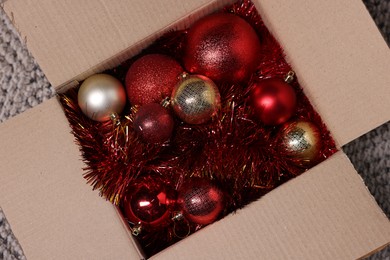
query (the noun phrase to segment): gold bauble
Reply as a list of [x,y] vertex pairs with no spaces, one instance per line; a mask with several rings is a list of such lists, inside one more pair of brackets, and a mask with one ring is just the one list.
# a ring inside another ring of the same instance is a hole
[[320,151],[322,145],[321,136],[319,130],[317,126],[310,122],[304,121],[297,121],[291,122],[285,124],[282,129],[280,135],[280,141],[281,147],[283,151],[287,156],[291,158],[294,163],[301,166],[308,167],[314,164],[318,160]]
[[206,122],[215,115],[220,107],[220,95],[217,87],[212,80],[204,76],[183,74],[180,82],[175,87],[171,96],[171,105],[177,116],[181,118],[185,122],[191,124],[201,124]]

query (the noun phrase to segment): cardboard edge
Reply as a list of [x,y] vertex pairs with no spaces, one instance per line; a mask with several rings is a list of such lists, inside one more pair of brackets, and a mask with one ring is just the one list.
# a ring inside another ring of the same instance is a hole
[[[227,222],[234,220],[235,224],[238,221],[237,218],[243,218],[247,220],[249,219],[248,212],[244,210],[250,207],[251,215],[253,215],[254,207],[253,203],[250,203],[249,205],[232,213],[220,220],[210,225],[205,227],[200,231],[193,234],[190,237],[180,241],[175,244],[152,256],[150,259],[170,259],[170,257],[190,257],[187,259],[197,259],[186,254],[182,255],[178,254],[177,247],[183,247],[184,252],[189,244],[194,244],[194,240],[200,240],[203,235],[201,231],[206,231],[210,235],[215,236],[215,233],[220,232],[223,225],[225,230],[227,226],[232,226],[232,224],[227,225]],[[382,240],[388,240],[370,252],[360,256],[354,256],[354,259],[361,259],[381,250],[388,245],[390,245],[390,222],[386,222],[388,219],[379,206],[372,195],[367,188],[360,176],[356,171],[349,159],[343,151],[339,151],[326,160],[333,160],[341,162],[344,165],[348,167],[348,174],[355,177],[354,182],[360,182],[358,189],[361,193],[359,195],[367,198],[366,202],[372,207],[370,213],[376,212],[376,216],[380,218],[387,232],[382,234]],[[264,200],[269,200],[271,194],[283,192],[282,189],[290,189],[290,185],[296,185],[304,179],[319,178],[312,175],[314,169],[317,174],[325,174],[319,170],[322,164],[319,164],[306,172],[273,190],[266,194],[254,203],[260,204],[258,203],[264,204]],[[201,250],[205,243],[196,248],[196,250]],[[312,259],[309,255],[303,259]],[[327,259],[326,256],[321,256],[320,259]],[[333,219],[337,222],[337,217],[334,215]],[[175,247],[175,251],[170,251],[172,247]],[[248,249],[247,246],[240,246],[246,249]],[[219,231],[215,232],[214,226]],[[341,177],[344,173],[338,173]],[[291,256],[290,254],[291,259],[298,259]],[[351,186],[356,188],[356,185]]]
[[125,219],[118,206],[112,205],[112,208],[113,206],[116,213],[116,214],[120,220],[120,221],[128,236],[128,237],[132,243],[137,252],[138,252],[140,260],[144,260],[147,259],[146,256],[137,240],[136,239],[132,234],[129,229],[128,224],[127,224]]
[[[335,112],[325,103],[330,101],[326,101],[318,96],[318,89],[309,86],[315,86],[313,78],[301,77],[307,74],[308,68],[304,71],[297,63],[298,57],[301,62],[303,56],[298,56],[289,47],[284,47],[285,60],[295,68],[300,84],[303,89],[305,94],[309,99],[315,110],[320,112],[322,119],[327,126],[336,142],[338,148],[363,135],[367,132],[389,121],[390,117],[382,112],[390,110],[388,109],[378,109],[378,106],[375,107],[377,113],[376,115],[372,112],[367,114],[367,117],[360,116],[359,112],[352,113],[352,119],[343,124],[344,120],[340,118],[336,120],[336,116],[331,116],[330,112]],[[381,59],[381,63],[385,68],[390,66],[390,53],[388,51],[388,46],[375,23],[369,13],[363,2],[358,0],[350,0],[339,4],[343,15],[352,16],[347,10],[352,10],[354,18],[361,14],[360,20],[364,22],[364,29],[367,30],[367,35],[371,37],[365,41],[366,45],[360,43],[360,45],[373,53],[371,49],[367,45],[378,47],[375,54],[379,51],[389,59]],[[266,26],[277,40],[283,47],[286,37],[279,32],[287,26],[274,14],[280,14],[279,9],[284,11],[291,6],[296,6],[296,3],[289,3],[282,7],[278,6],[278,3],[272,3],[272,1],[258,1],[254,0],[256,7],[262,18]],[[383,81],[381,81],[381,94],[390,94],[387,87]],[[357,39],[362,40],[358,37],[349,36],[345,39],[348,45],[352,46],[351,39]],[[380,99],[381,104],[387,108],[390,108],[390,102],[385,103],[385,99]],[[331,8],[320,13],[321,15],[326,14],[329,16],[329,11],[337,11]],[[300,7],[302,8],[311,7],[315,5],[308,2],[307,6]],[[354,29],[357,31],[362,29],[349,26],[350,30]],[[381,96],[375,95],[368,95],[377,99]],[[387,84],[390,83],[390,77],[386,76]],[[337,102],[335,103],[339,108],[343,106]],[[296,41],[295,43],[294,50],[298,49]],[[363,89],[359,89],[360,94],[364,93]],[[330,3],[329,6],[338,5],[335,3]],[[299,5],[306,1],[298,1]],[[337,26],[337,24],[329,23],[329,25]],[[348,67],[342,69],[348,72]],[[313,8],[313,11],[318,11],[319,6],[317,9]],[[292,43],[291,37],[287,40]],[[361,124],[365,119],[367,122]],[[351,56],[357,53],[350,53]],[[322,69],[329,69],[328,66]],[[344,54],[343,58],[348,57]],[[362,72],[362,69],[356,71]],[[292,8],[295,12],[297,9]],[[339,44],[343,44],[342,40]],[[326,18],[321,16],[325,20]],[[368,108],[368,106],[363,107]]]
[[367,259],[365,258],[369,257],[374,254],[379,252],[380,251],[384,249],[388,246],[390,246],[390,240],[389,242],[378,248],[377,249],[370,252],[363,256],[358,258],[359,259]]
[[109,69],[113,68],[117,66],[121,63],[140,53],[140,52],[165,33],[171,30],[182,30],[189,27],[190,25],[198,19],[197,17],[206,15],[216,11],[231,3],[236,2],[233,0],[220,1],[218,0],[213,0],[211,2],[204,4],[196,9],[172,22],[168,25],[149,36],[136,42],[112,57],[105,60],[96,65],[89,69],[83,72],[69,80],[54,87],[58,93],[62,93],[72,87],[72,82],[77,81],[81,81],[93,74]]

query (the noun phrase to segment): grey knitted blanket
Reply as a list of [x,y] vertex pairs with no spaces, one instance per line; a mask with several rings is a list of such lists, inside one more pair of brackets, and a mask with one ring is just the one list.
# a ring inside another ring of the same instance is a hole
[[[55,93],[35,61],[19,38],[16,31],[0,7],[0,123],[52,97]],[[357,170],[363,178],[370,191],[389,218],[390,216],[390,121],[358,139],[343,147],[343,149],[351,160]],[[25,259],[22,249],[23,245],[19,245],[5,217],[5,213],[0,209],[0,259]],[[366,6],[388,44],[390,43],[390,0],[364,0]],[[390,260],[390,246],[372,256],[368,259],[383,259]]]

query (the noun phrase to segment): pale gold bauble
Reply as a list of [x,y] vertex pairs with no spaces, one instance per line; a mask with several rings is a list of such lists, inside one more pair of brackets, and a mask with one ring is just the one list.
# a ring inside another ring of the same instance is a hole
[[80,108],[85,115],[91,119],[97,121],[102,122],[110,120],[110,118],[114,118],[117,114],[121,113],[125,106],[126,102],[126,94],[123,86],[119,80],[107,74],[96,74],[86,79],[83,83],[82,83],[78,92],[78,103]]
[[295,164],[302,166],[308,167],[312,165],[317,162],[322,144],[320,132],[317,126],[310,122],[304,121],[295,121],[286,123],[283,127],[280,134],[280,144],[283,151],[286,155],[290,157]]
[[206,122],[215,115],[220,107],[220,95],[217,87],[212,80],[204,76],[183,74],[182,79],[175,87],[171,96],[171,105],[177,116],[181,118],[185,122],[191,124],[201,124]]

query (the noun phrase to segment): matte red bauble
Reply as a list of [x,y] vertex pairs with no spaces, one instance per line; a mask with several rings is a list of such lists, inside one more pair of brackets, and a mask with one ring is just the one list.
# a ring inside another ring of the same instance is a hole
[[175,200],[173,190],[168,189],[166,185],[162,181],[151,178],[144,178],[132,185],[128,190],[123,202],[123,207],[125,215],[128,221],[134,224],[139,224],[145,227],[151,227],[156,228],[160,226],[165,226],[169,223],[171,212],[171,208],[173,205]]
[[254,29],[243,19],[236,15],[224,13],[210,15],[197,21],[188,31],[187,42],[185,49],[184,60],[184,65],[187,71],[191,73],[204,75],[217,82],[226,82],[233,83],[242,82],[248,79],[255,70],[259,62],[260,41]]
[[127,73],[125,83],[126,83],[127,95],[131,105],[142,105],[154,102],[158,103],[166,97],[170,96],[173,88],[176,84],[178,80],[178,76],[184,71],[178,62],[169,56],[158,54],[150,54],[142,57],[135,61],[130,67]]
[[190,221],[195,223],[204,225],[209,224],[216,220],[222,211],[224,207],[224,199],[223,192],[215,185],[211,181],[204,179],[194,178],[183,184],[179,191],[178,200],[179,207],[180,207],[185,218]]
[[296,104],[296,95],[292,87],[281,79],[277,78],[270,78],[254,83],[252,87],[249,99],[250,105],[253,110],[253,116],[260,120],[260,121],[266,125],[277,125],[286,122],[291,117],[295,110]]
[[155,103],[149,103],[140,107],[135,116],[133,126],[135,130],[143,140],[149,143],[159,143],[167,141],[171,137],[174,127],[174,120],[168,110],[159,104]]

